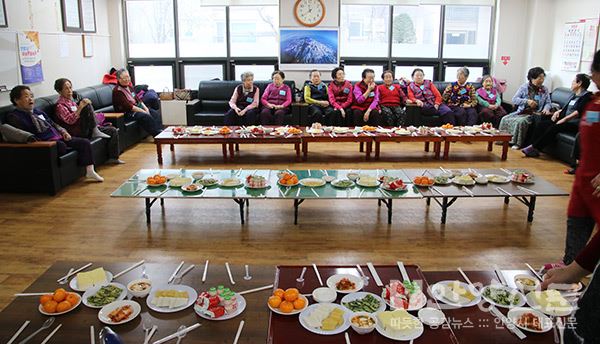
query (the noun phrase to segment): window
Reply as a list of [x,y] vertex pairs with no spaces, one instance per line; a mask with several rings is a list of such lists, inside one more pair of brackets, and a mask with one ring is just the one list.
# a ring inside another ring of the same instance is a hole
[[344,65],[345,78],[353,82],[362,80],[362,71],[367,68],[373,69],[375,73],[375,80],[380,80],[383,72],[383,66],[379,65]]
[[392,46],[392,56],[397,57],[438,57],[441,6],[437,5],[424,5],[422,6],[394,6],[393,11]]
[[491,25],[491,7],[487,6],[446,6],[445,13],[443,57],[448,58],[487,59],[489,54],[489,45]]
[[277,6],[230,6],[230,32],[231,56],[240,57],[248,57],[265,56],[272,57],[278,55],[278,45],[279,15]]
[[271,75],[275,69],[274,65],[235,65],[235,80],[241,80],[241,74],[247,71],[250,71],[254,73],[254,80],[271,80]]
[[173,68],[171,65],[165,66],[154,66],[134,66],[134,70],[135,82],[136,85],[145,84],[149,86],[149,88],[153,89],[158,92],[161,92],[166,89],[173,91]]
[[224,78],[224,72],[223,74],[224,67],[220,63],[215,65],[184,65],[184,84],[185,88],[194,89],[198,87],[200,81],[205,80],[209,80],[217,78],[223,80]]
[[388,57],[389,35],[389,15],[390,7],[382,5],[377,6],[371,5],[341,5],[340,30],[340,46],[341,56],[348,57]]
[[408,80],[412,80],[412,73],[415,68],[420,68],[424,71],[425,79],[433,80],[437,79],[434,76],[434,66],[395,66],[394,74],[396,79],[403,77]]
[[137,1],[126,1],[127,23],[128,35],[129,57],[134,58],[157,57],[175,57],[174,25],[173,14],[173,4],[172,0],[141,0]]
[[[467,80],[467,81],[472,82],[474,82],[479,78],[483,76],[483,67],[467,67],[469,70],[469,76]],[[449,66],[445,67],[445,81],[456,81],[456,77],[457,71],[460,67],[456,66]]]
[[226,10],[224,6],[214,7],[204,7],[196,0],[178,0],[178,19],[180,57],[226,57],[227,53],[226,49]]

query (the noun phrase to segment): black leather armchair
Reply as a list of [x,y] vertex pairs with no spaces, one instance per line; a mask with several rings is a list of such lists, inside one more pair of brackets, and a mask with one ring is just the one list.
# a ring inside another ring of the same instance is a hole
[[[576,143],[576,133],[558,133],[553,143],[553,144],[544,149],[544,152],[553,156],[571,165],[575,163],[575,159],[573,158],[572,153]],[[553,90],[551,94],[551,100],[561,108],[565,106],[569,100],[573,96],[573,92],[568,88],[560,87]]]

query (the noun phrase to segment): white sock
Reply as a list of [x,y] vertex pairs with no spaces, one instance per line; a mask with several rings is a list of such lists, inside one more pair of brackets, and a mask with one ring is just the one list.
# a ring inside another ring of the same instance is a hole
[[86,167],[86,178],[92,180],[98,181],[99,182],[103,182],[104,180],[104,178],[99,175],[94,169],[94,167],[93,165],[89,165],[87,166]]
[[110,138],[110,136],[102,132],[97,128],[99,127],[95,127],[92,132],[92,138],[100,137],[101,138]]

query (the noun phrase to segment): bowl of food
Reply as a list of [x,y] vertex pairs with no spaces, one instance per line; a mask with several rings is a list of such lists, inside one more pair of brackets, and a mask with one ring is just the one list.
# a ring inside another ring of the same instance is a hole
[[419,320],[423,323],[430,326],[438,326],[442,325],[445,321],[445,316],[443,312],[437,309],[429,307],[419,309],[418,314]]
[[322,178],[325,182],[330,183],[337,178],[335,176],[325,175],[326,176],[322,176]]
[[312,295],[313,299],[318,303],[330,303],[335,301],[337,297],[337,293],[335,290],[328,287],[321,287],[314,290],[313,289]]
[[354,331],[361,335],[371,333],[375,329],[377,321],[375,317],[370,314],[366,312],[357,312],[352,315],[350,320],[350,324]]
[[358,179],[359,175],[359,174],[355,172],[351,172],[347,174],[347,178],[352,181],[356,181]]
[[540,282],[534,277],[524,274],[519,274],[514,277],[515,284],[519,290],[520,290],[526,293],[527,292],[538,290],[540,286]]
[[151,290],[152,284],[151,280],[147,279],[137,279],[128,283],[127,288],[130,293],[135,297],[142,298],[146,297],[150,292]]

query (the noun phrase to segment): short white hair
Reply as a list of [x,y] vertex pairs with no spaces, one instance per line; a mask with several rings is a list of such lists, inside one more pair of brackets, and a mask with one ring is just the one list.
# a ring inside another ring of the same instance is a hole
[[460,73],[462,73],[467,79],[470,73],[467,67],[465,66],[466,67],[461,67],[457,69],[457,74]]
[[252,77],[253,79],[254,75],[253,72],[249,71],[248,71],[241,73],[241,81],[245,81],[246,79]]

